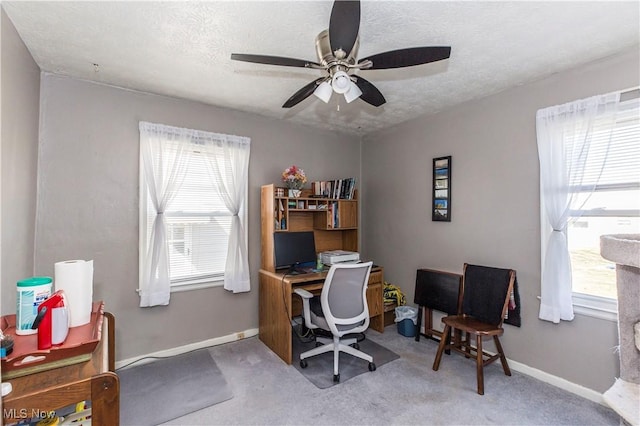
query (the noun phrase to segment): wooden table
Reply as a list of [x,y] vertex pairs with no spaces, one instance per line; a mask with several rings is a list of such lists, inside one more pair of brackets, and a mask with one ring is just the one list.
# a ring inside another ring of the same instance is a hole
[[12,392],[2,398],[4,423],[11,423],[31,417],[46,418],[52,411],[87,400],[91,400],[92,412],[92,425],[119,426],[119,379],[115,372],[115,317],[110,313],[104,312],[105,319],[100,340],[89,361],[52,369],[7,380],[13,387]]
[[[291,318],[302,314],[302,302],[298,296],[292,297],[293,288],[302,288],[315,294],[320,294],[327,272],[293,275],[286,275],[261,269],[259,275],[259,338],[284,361],[288,364],[292,364],[292,329]],[[367,291],[367,300],[370,316],[370,328],[382,333],[384,329],[383,284],[383,269],[378,266],[374,266],[371,271]]]

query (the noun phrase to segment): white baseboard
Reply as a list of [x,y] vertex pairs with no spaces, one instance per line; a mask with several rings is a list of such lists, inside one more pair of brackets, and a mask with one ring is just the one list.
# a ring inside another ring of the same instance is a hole
[[[258,328],[254,328],[239,332],[190,344],[138,356],[116,362],[115,365],[116,369],[135,363],[139,365],[153,360],[153,357],[158,358],[174,356],[195,350],[218,345],[233,342],[258,335]],[[144,360],[149,357],[151,359]]]
[[608,407],[604,399],[602,394],[596,391],[543,371],[510,359],[508,359],[509,366],[514,370],[532,377],[582,397]]

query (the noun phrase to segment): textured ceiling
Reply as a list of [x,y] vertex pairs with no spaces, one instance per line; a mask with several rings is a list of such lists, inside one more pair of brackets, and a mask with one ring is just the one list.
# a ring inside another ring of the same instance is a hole
[[57,2],[3,1],[2,5],[39,66],[42,70],[127,88],[188,99],[341,132],[361,135],[392,126],[423,114],[428,114],[638,46],[640,41],[640,2],[592,2],[420,1],[416,2],[362,1],[359,57],[406,47],[447,45],[453,47],[450,60],[402,69],[358,71],[384,94],[388,102],[378,109],[359,100],[348,105],[335,93],[328,105],[311,96],[290,110],[281,108],[283,102],[304,85],[322,75],[318,70],[274,66],[230,61],[230,53],[248,53],[291,57],[315,61],[314,36],[327,27],[333,1],[321,1],[109,2]]

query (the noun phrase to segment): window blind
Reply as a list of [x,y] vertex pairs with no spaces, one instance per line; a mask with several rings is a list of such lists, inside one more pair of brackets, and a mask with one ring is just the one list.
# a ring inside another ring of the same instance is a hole
[[[640,102],[637,98],[623,103],[617,113],[613,133],[609,132],[610,120],[606,117],[602,117],[595,123],[591,129],[567,129],[569,143],[567,149],[567,164],[582,157],[586,158],[586,165],[584,175],[574,177],[570,183],[574,190],[579,192],[584,188],[598,184],[596,189],[617,189],[638,187],[640,183]],[[577,138],[583,137],[586,132],[586,138],[590,138],[589,153],[576,149]],[[600,167],[604,159],[604,166],[601,170]],[[611,142],[607,139],[611,134]]]
[[[210,146],[204,147],[196,142],[176,142],[175,149],[178,143],[189,143],[189,166],[183,182],[169,207],[164,213],[167,230],[167,239],[170,267],[169,272],[172,285],[178,285],[201,280],[208,280],[223,276],[225,267],[229,235],[231,228],[231,216],[217,190],[214,176],[209,169],[208,160],[213,157],[221,160],[224,153],[220,147]],[[147,231],[148,236],[155,217],[152,208],[147,209]],[[228,175],[231,170],[221,161],[215,161],[223,167],[223,174]],[[148,196],[147,202],[150,207],[151,200]]]

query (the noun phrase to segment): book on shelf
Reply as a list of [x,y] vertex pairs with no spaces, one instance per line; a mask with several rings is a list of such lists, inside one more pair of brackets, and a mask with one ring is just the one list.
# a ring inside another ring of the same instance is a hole
[[274,228],[276,230],[286,230],[287,228],[286,224],[286,220],[284,217],[280,220],[279,221],[276,217],[275,219]]
[[312,195],[315,197],[320,197],[334,199],[353,199],[356,183],[356,178],[345,178],[347,179],[342,179],[323,181],[316,181],[312,182]]
[[339,211],[338,204],[337,202],[333,202],[328,205],[329,213],[327,220],[328,222],[327,224],[329,228],[339,228]]

